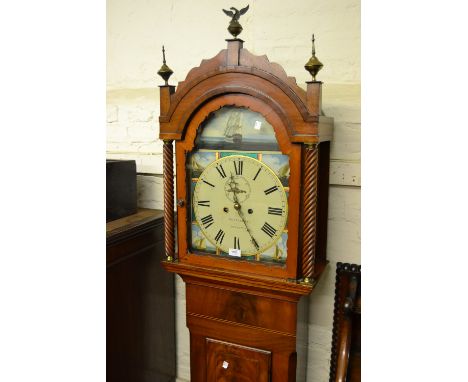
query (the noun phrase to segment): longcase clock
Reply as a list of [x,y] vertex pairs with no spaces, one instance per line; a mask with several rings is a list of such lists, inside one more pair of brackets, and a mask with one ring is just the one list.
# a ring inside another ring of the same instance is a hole
[[[236,36],[240,33],[239,14],[246,13],[246,7],[240,11],[233,9],[224,13],[232,17],[228,30],[236,37],[227,40],[227,48],[190,71],[185,79],[177,87],[167,84],[172,73],[165,61],[159,72],[166,84],[160,87],[160,137],[164,142],[165,260],[162,264],[166,270],[180,275],[186,283],[186,317],[190,335],[191,381],[262,381],[283,382],[304,378],[307,343],[307,299],[326,265],[329,151],[334,120],[321,114],[321,83],[314,78],[322,65],[315,56],[315,48],[305,67],[313,76],[305,91],[278,64],[270,63],[266,56],[255,56],[243,47],[243,41]],[[174,145],[175,151],[176,220],[174,214]]]

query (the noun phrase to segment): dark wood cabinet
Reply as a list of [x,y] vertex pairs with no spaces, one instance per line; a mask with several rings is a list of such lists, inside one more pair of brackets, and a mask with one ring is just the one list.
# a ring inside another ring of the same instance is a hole
[[107,272],[106,276],[107,312],[106,322],[107,326],[107,382],[167,382],[175,380],[175,317],[174,294],[174,275],[163,270],[160,263],[163,258],[164,231],[163,226],[163,211],[140,208],[136,214],[107,223],[106,231],[107,251]]

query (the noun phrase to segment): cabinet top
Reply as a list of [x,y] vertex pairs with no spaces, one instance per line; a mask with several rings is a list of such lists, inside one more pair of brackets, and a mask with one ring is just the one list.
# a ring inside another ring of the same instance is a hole
[[106,237],[108,240],[113,237],[117,235],[132,229],[135,229],[141,226],[159,219],[163,218],[164,212],[161,210],[150,209],[144,208],[139,208],[137,213],[106,223]]

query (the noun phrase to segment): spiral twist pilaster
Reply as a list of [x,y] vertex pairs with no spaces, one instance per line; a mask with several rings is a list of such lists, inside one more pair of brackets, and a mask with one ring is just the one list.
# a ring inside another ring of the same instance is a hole
[[173,159],[173,151],[172,140],[165,140],[163,148],[163,175],[164,197],[164,216],[165,248],[166,261],[174,261],[174,250],[175,246],[174,235],[174,182]]
[[303,281],[307,283],[310,282],[314,271],[315,258],[316,236],[317,199],[318,163],[318,145],[307,145],[305,149],[303,187],[303,235],[302,258],[302,273]]

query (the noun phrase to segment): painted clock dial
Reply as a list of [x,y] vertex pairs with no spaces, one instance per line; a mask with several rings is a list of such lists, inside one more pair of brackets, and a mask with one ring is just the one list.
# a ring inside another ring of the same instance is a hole
[[281,182],[272,169],[260,161],[251,157],[239,155],[229,155],[213,162],[205,168],[199,177],[194,189],[192,204],[195,218],[206,239],[222,251],[228,253],[233,249],[239,249],[242,256],[260,254],[273,245],[280,238],[287,223],[288,209],[287,195]]

